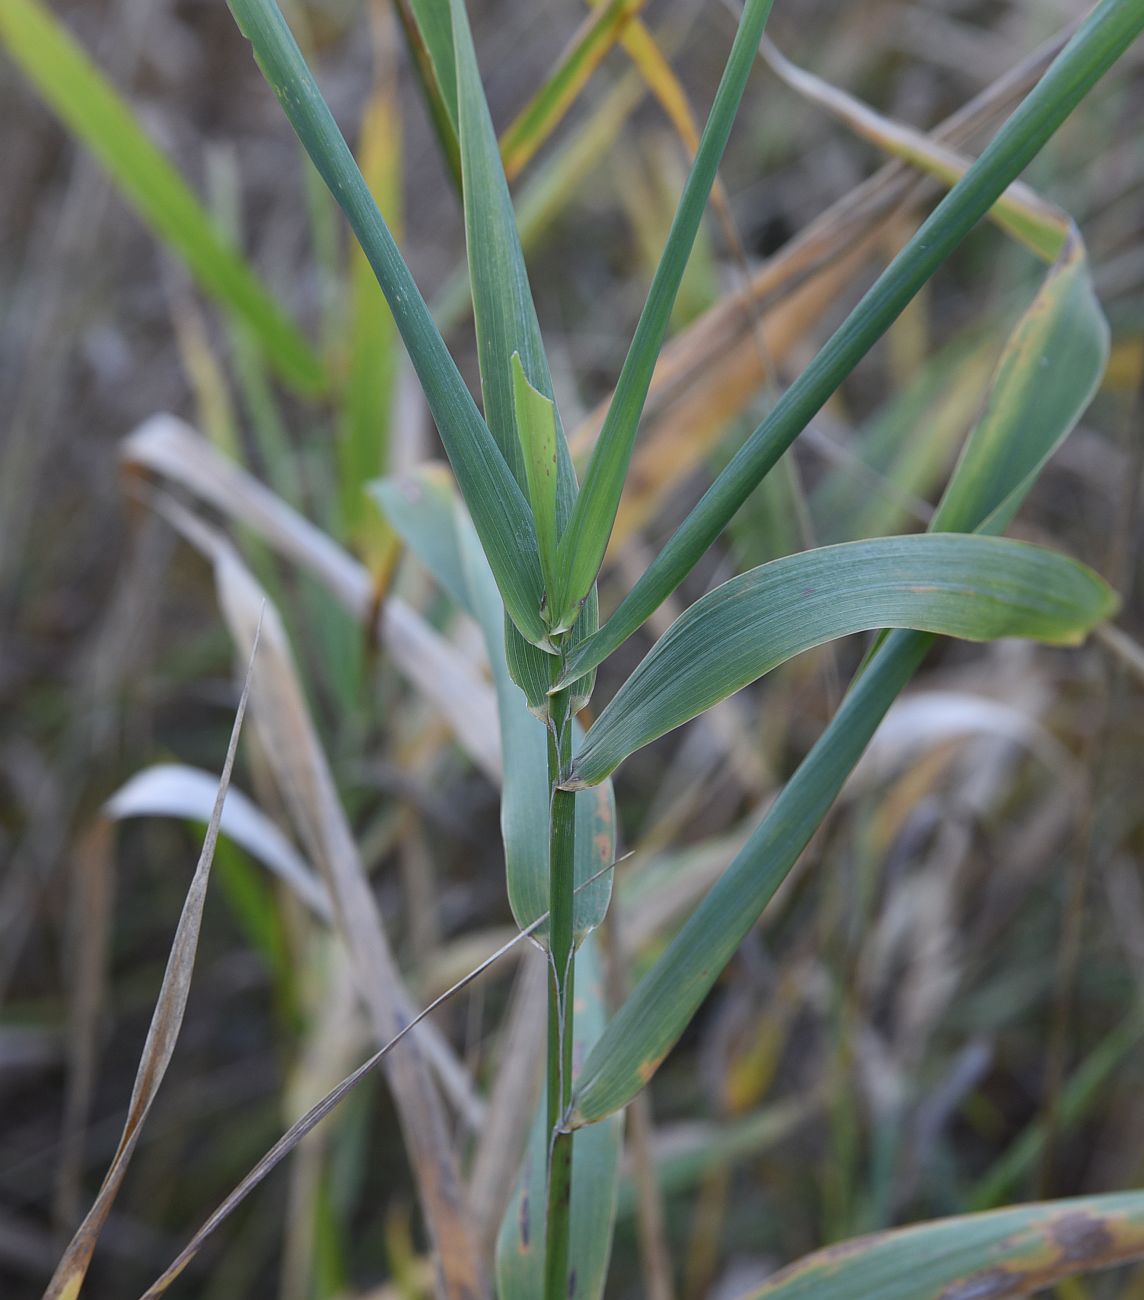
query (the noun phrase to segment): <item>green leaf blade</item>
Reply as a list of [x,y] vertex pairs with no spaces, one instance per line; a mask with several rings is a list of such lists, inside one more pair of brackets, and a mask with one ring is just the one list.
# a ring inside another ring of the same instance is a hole
[[380,284],[419,379],[504,602],[515,624],[530,641],[543,642],[548,634],[539,614],[543,588],[531,511],[518,482],[480,414],[444,342],[376,204],[275,0],[228,0],[239,26],[253,45],[257,61],[312,160],[344,212]]
[[876,341],[1041,148],[1094,84],[1144,28],[1144,9],[1118,0],[1102,0],[1033,90],[1011,116],[962,179],[953,187],[822,349],[737,452],[594,638],[583,643],[569,668],[580,673],[599,663],[632,634],[684,579],[754,489]]
[[569,524],[560,542],[560,568],[564,586],[560,594],[557,625],[570,622],[596,579],[612,530],[643,407],[674,303],[771,7],[772,0],[747,0],[720,84],[660,260]]
[[907,683],[933,641],[926,633],[894,632],[851,690],[835,716],[749,840],[620,1009],[585,1062],[574,1089],[572,1124],[594,1124],[625,1105],[649,1082],[813,834],[897,693]]
[[851,1241],[808,1256],[783,1270],[751,1294],[751,1300],[850,1300],[856,1296],[877,1296],[882,1300],[929,1300],[933,1297],[1027,1295],[1074,1276],[1130,1262],[1144,1256],[1144,1192],[1130,1192],[1014,1207],[988,1213],[960,1216],[915,1225]]
[[[626,1104],[648,1082],[761,912],[798,859],[892,703],[922,661],[933,639],[927,632],[891,631],[869,660],[834,717],[742,850],[625,1003],[588,1059],[578,1081],[574,1101],[576,1122],[592,1123]],[[944,528],[993,531],[1015,512],[1042,467],[1074,426],[1102,372],[1107,349],[1107,327],[1094,296],[1083,246],[1074,239],[1008,340],[995,371],[980,420],[971,433],[934,522]],[[1052,373],[1068,371],[1073,384],[1032,420],[1024,418],[1026,404],[1037,401],[1037,388],[1029,376],[1042,374],[1046,347]],[[1067,367],[1068,356],[1051,349],[1052,340],[1072,339],[1086,364]]]
[[906,628],[975,641],[1021,636],[1054,644],[1074,644],[1116,608],[1112,589],[1087,567],[1045,549],[1006,539],[931,533],[830,546],[785,557],[739,575],[710,592],[678,618],[601,713],[573,767],[567,788],[593,784],[609,774],[630,753],[701,713],[796,654],[844,635],[887,627]]
[[557,443],[558,439],[553,402],[531,385],[524,371],[519,352],[512,354],[512,372],[516,429],[523,454],[527,485],[535,522],[542,571],[545,579],[546,597],[553,589],[556,558],[557,528],[556,510],[558,466]]

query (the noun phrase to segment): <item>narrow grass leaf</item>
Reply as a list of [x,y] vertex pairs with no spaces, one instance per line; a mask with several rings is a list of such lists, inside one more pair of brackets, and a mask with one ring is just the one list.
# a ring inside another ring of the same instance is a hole
[[556,505],[558,463],[557,446],[558,437],[553,402],[530,384],[526,376],[518,353],[514,352],[512,358],[515,416],[517,431],[523,454],[529,496],[535,520],[542,572],[544,576],[546,594],[552,591],[555,571],[557,534]]
[[129,105],[40,0],[6,0],[0,7],[0,40],[66,126],[91,150],[126,198],[165,246],[183,261],[204,292],[245,323],[281,377],[304,394],[323,392],[327,382],[324,365],[236,248],[223,235],[182,177],[142,128]]
[[[573,1098],[575,1122],[593,1122],[625,1104],[647,1083],[806,846],[894,700],[923,659],[933,639],[930,633],[898,630],[890,632],[868,661],[832,720],[751,836],[615,1017],[586,1063]],[[1096,389],[1107,356],[1108,328],[1093,294],[1083,247],[1075,234],[1008,340],[997,365],[980,419],[971,433],[930,528],[946,531],[999,531],[1015,512],[1048,458],[1072,429]]]
[[548,634],[539,614],[542,590],[534,527],[525,496],[478,410],[440,334],[376,204],[275,0],[231,0],[231,9],[253,48],[259,65],[315,165],[340,204],[384,292],[426,396],[431,411],[511,617],[527,639],[542,643]]
[[561,538],[559,565],[564,585],[558,603],[556,626],[570,624],[596,578],[611,533],[646,396],[683,274],[705,209],[770,9],[772,0],[747,0],[700,144],[600,434],[570,521]]
[[782,1270],[750,1295],[752,1300],[850,1300],[856,1296],[877,1296],[882,1300],[939,1300],[943,1297],[1025,1296],[1080,1274],[1110,1268],[1144,1258],[1144,1192],[1138,1191],[1021,1206],[928,1222],[844,1242],[811,1255]]
[[647,0],[604,0],[584,20],[555,67],[501,137],[500,149],[507,175],[514,178],[521,172],[563,118],[593,74],[635,16],[644,6]]
[[151,1107],[172,1058],[187,1003],[210,874],[224,806],[251,687],[261,628],[256,626],[244,683],[222,771],[218,780],[202,848],[181,913],[138,1068],[122,1136],[95,1201],[67,1247],[47,1287],[43,1300],[74,1300],[80,1294],[95,1246],[120,1188]]
[[572,661],[577,672],[597,664],[632,634],[681,582],[760,481],[919,290],[1045,144],[1076,105],[1144,28],[1144,10],[1121,0],[1102,0],[1038,83],[959,182],[953,188],[723,470],[596,636],[581,646]]
[[933,533],[825,546],[779,559],[737,576],[709,592],[678,618],[617,692],[589,731],[564,788],[593,784],[611,773],[630,753],[701,713],[799,653],[843,635],[889,627],[907,628],[976,641],[1018,636],[1055,644],[1075,644],[1116,609],[1116,597],[1107,584],[1086,566],[1042,548],[1006,539]]
[[[597,1300],[603,1294],[617,1204],[623,1122],[619,1115],[574,1135],[570,1258],[575,1269],[575,1300]],[[542,1098],[533,1121],[520,1180],[505,1212],[496,1244],[496,1277],[499,1300],[532,1300],[544,1294],[548,1148],[551,1141],[546,1122],[546,1101]],[[601,1033],[607,1020],[600,960],[595,939],[588,940],[580,950],[576,963],[575,984],[576,1013],[573,1030],[573,1056],[578,1063]],[[602,833],[600,844],[602,857],[605,839],[614,844],[613,835]]]
[[459,134],[459,116],[456,71],[453,40],[453,25],[450,0],[408,0],[429,56],[437,85],[455,133]]
[[[241,789],[230,788],[219,825],[222,835],[234,841],[292,888],[297,895],[321,920],[332,921],[332,906],[325,886],[279,828]],[[104,814],[112,820],[160,816],[180,818],[209,824],[217,782],[209,772],[179,764],[160,764],[144,769],[128,780],[104,805]]]

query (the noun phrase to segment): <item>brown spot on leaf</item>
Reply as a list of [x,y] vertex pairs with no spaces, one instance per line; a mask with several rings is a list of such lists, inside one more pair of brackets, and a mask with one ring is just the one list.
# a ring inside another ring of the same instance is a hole
[[530,1239],[529,1195],[526,1188],[521,1197],[519,1219],[519,1233],[522,1253],[527,1253],[529,1249]]
[[1064,1261],[1099,1259],[1113,1254],[1115,1247],[1115,1239],[1107,1224],[1096,1216],[1082,1211],[1073,1211],[1065,1214],[1050,1224],[1050,1235],[1061,1252]]

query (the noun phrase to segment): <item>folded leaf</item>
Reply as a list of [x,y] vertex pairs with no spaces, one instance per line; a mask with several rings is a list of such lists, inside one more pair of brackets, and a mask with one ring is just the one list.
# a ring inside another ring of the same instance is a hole
[[1117,606],[1113,591],[1089,568],[1048,550],[1006,539],[933,533],[828,546],[779,559],[737,576],[707,594],[678,618],[619,690],[591,728],[564,788],[592,785],[610,773],[628,754],[694,717],[798,653],[843,635],[886,627],[909,628],[977,641],[1021,636],[1058,644],[1074,644]]

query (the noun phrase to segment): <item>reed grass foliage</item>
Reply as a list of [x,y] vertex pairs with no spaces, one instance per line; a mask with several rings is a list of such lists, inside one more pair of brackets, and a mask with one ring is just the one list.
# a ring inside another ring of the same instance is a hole
[[[1141,5],[1102,3],[1051,69],[726,468],[611,619],[576,636],[611,534],[654,365],[771,6],[768,0],[747,0],[712,109],[613,397],[578,491],[561,428],[513,213],[462,0],[450,0],[451,43],[439,9],[429,45],[458,132],[467,243],[485,414],[479,416],[272,0],[232,0],[232,7],[282,105],[364,244],[410,352],[508,614],[508,661],[548,733],[548,816],[528,828],[547,839],[548,929],[550,996],[545,1294],[552,1300],[568,1294],[576,1166],[572,1127],[604,1120],[646,1082],[817,824],[876,724],[936,633],[981,640],[1014,635],[1072,644],[1113,611],[1116,599],[1100,578],[1064,557],[1004,539],[931,534],[814,550],[736,577],[683,614],[604,709],[573,758],[572,683],[640,625],[685,576],[780,455],[1144,24]],[[773,812],[760,830],[781,823],[785,842],[760,882],[754,845],[728,872],[592,1049],[579,1079],[573,1079],[575,941],[572,899],[578,826],[564,793],[603,780],[636,748],[698,714],[794,653],[851,632],[881,626],[914,630],[882,643],[832,725],[780,800],[784,811],[807,788],[796,819]],[[1028,430],[1012,395],[1015,368],[1043,367],[1047,354],[1031,355],[1015,339],[1002,359],[993,397],[1004,409],[1005,442],[994,436],[987,468],[967,456],[946,500],[982,493],[990,480],[1004,479],[1009,497],[1028,485],[1010,469],[1017,439],[1056,444],[1090,395],[1103,362],[1104,332],[1098,312],[1072,312],[1059,291],[1037,309],[1080,336],[1081,348],[1059,359],[1069,400],[1055,428]],[[953,526],[981,528],[990,512],[976,501]],[[502,1273],[507,1293],[523,1295],[509,1271]],[[546,656],[551,685],[541,706]]]
[[[502,142],[489,114],[464,0],[419,0],[402,6],[439,137],[460,181],[481,402],[470,392],[276,0],[228,0],[261,71],[357,239],[418,377],[449,464],[378,479],[369,489],[389,527],[478,625],[493,684],[472,680],[472,701],[496,713],[500,748],[468,742],[502,784],[501,822],[508,893],[516,921],[544,950],[547,972],[546,1084],[516,1194],[499,1232],[495,1276],[505,1300],[600,1296],[605,1283],[620,1173],[621,1111],[648,1083],[810,840],[886,713],[938,636],[981,642],[1009,636],[1073,646],[1116,611],[1117,596],[1097,573],[1061,553],[1001,536],[1045,462],[1083,413],[1107,364],[1108,334],[1079,235],[1067,218],[1010,186],[1144,26],[1143,0],[1102,0],[975,162],[892,133],[845,102],[829,105],[883,146],[938,176],[948,193],[744,442],[609,617],[600,622],[596,584],[614,531],[657,361],[773,4],[744,0],[715,97],[599,433],[578,477],[554,391],[505,169],[536,146],[593,67],[601,39],[619,40],[625,6],[601,5],[551,80]],[[987,396],[927,532],[808,549],[739,573],[686,608],[586,728],[576,718],[593,694],[596,668],[673,595],[800,434],[977,223],[990,215],[1046,262],[1045,282],[997,355]],[[608,1022],[594,936],[610,901],[617,830],[612,778],[627,757],[805,650],[863,631],[880,633],[829,724],[733,860]],[[1141,1199],[1129,1195],[1058,1211],[1024,1208],[879,1239],[827,1264],[813,1257],[768,1285],[759,1295],[928,1295],[984,1269],[1037,1283],[1144,1254]],[[324,388],[320,362],[145,142],[125,128],[120,149],[104,154],[144,212],[214,294],[247,321],[273,361],[305,392]],[[483,1295],[490,1284],[460,1203],[454,1153],[442,1154],[440,1117],[414,1102],[422,1067],[410,1075],[394,1068],[443,1285],[448,1294]],[[118,108],[75,51],[44,29],[35,0],[0,8],[0,34],[79,132],[122,124]],[[316,859],[341,860],[314,897],[366,913],[347,831],[328,815],[332,786],[316,758],[306,781],[320,788],[324,810],[303,827]],[[290,518],[269,509],[264,518],[346,592],[360,580]],[[1091,1247],[1038,1272],[1033,1265],[1069,1213],[1102,1226],[1085,1238]],[[363,982],[394,979],[389,952],[365,921],[354,953]],[[385,1043],[407,1012],[400,997],[377,1008],[376,1035]],[[185,521],[222,574],[231,560]],[[273,707],[260,703],[255,680],[255,714],[272,729]],[[217,503],[232,490],[206,474]]]

